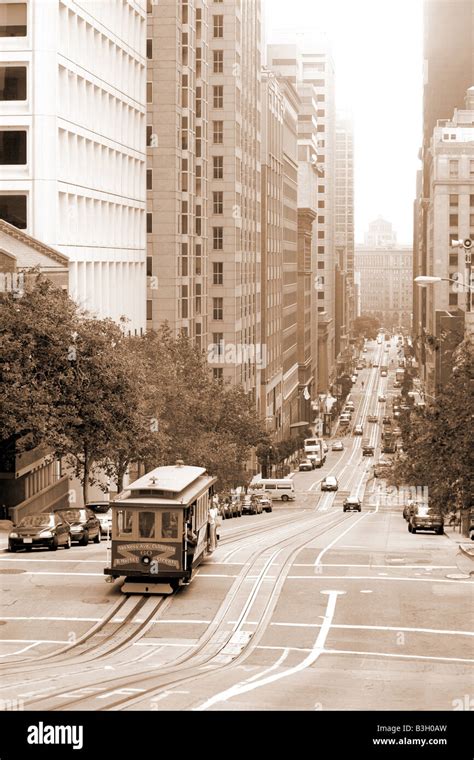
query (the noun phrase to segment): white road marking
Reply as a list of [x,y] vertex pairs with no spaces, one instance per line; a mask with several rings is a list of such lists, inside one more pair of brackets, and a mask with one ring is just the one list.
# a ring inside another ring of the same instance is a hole
[[[327,547],[320,552],[315,561],[314,566],[321,566],[321,559],[327,551],[329,551],[338,541],[358,524],[362,520],[368,517],[372,512],[367,512],[359,517],[356,521],[352,522],[349,527],[345,530],[331,542],[327,546]],[[375,511],[378,511],[378,505],[377,507]]]
[[329,596],[323,623],[319,632],[313,648],[308,656],[301,662],[297,665],[282,672],[267,676],[251,682],[247,680],[213,696],[197,708],[192,708],[196,711],[203,711],[219,702],[225,701],[241,694],[249,692],[261,687],[295,674],[305,669],[314,663],[324,651],[324,645],[331,626],[335,611],[337,596],[344,593],[344,591],[333,590],[329,591],[321,591]]
[[417,582],[432,583],[445,583],[451,585],[456,583],[474,585],[468,580],[458,580],[430,578],[397,577],[393,576],[389,577],[373,576],[346,576],[348,575],[338,576],[319,574],[314,575],[297,575],[287,576],[287,579],[308,580],[346,580],[344,581],[357,580],[384,581],[409,581],[413,583]]
[[21,575],[48,576],[81,576],[96,577],[105,578],[103,573],[69,572],[40,571],[26,571]]
[[[361,568],[383,568],[404,569],[452,569],[458,567],[453,565],[448,566],[438,565],[399,565],[395,566],[388,564],[369,564],[329,563],[320,563],[322,567],[341,567],[352,568],[356,567]],[[314,567],[314,563],[293,563],[292,567]]]
[[119,695],[130,696],[135,694],[144,692],[146,690],[143,688],[122,688],[124,689],[119,689],[102,694],[96,697],[96,699],[107,699],[115,695]]
[[[1,654],[0,657],[5,657],[17,655],[22,653],[36,646],[41,642],[38,641],[34,641],[36,642],[31,643],[27,646],[19,650],[14,651],[9,653]],[[1,643],[6,640],[1,640],[0,645]]]
[[450,657],[435,656],[417,655],[413,655],[397,653],[369,652],[371,651],[344,650],[330,649],[326,649],[324,654],[347,654],[365,656],[393,658],[398,659],[398,658],[416,660],[434,661],[453,662],[457,662],[474,664],[474,659]]
[[100,622],[103,618],[89,617],[67,617],[45,616],[0,616],[0,620],[9,621],[53,621],[76,622]]
[[[49,559],[38,557],[34,554],[34,560],[35,564],[40,562],[47,563],[55,563],[53,564],[62,563],[71,564],[75,563],[88,564],[97,564],[104,565],[105,560],[103,559],[96,560],[74,559]],[[32,562],[32,556],[30,554],[24,558],[18,557],[13,558],[11,557],[0,557],[0,562],[12,562],[16,563],[25,562]]]
[[[359,625],[359,624],[333,624],[331,629],[345,629],[390,631],[417,633],[426,633],[448,635],[455,635],[474,636],[474,632],[463,630],[437,629],[396,626]],[[321,628],[321,623],[294,623],[278,622],[269,624],[272,626],[281,627],[314,628]]]

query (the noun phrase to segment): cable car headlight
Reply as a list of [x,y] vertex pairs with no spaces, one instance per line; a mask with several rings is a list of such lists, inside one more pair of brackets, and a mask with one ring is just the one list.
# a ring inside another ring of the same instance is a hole
[[148,566],[151,562],[151,558],[148,556],[144,556],[141,561],[143,564]]

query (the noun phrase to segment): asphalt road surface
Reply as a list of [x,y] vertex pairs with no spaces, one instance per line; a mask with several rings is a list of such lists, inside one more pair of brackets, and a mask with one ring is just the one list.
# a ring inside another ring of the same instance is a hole
[[[192,584],[171,597],[126,596],[119,591],[120,582],[104,583],[103,568],[107,563],[107,543],[57,552],[0,553],[0,593],[2,600],[0,623],[0,707],[4,709],[65,710],[450,710],[472,692],[474,661],[472,619],[474,581],[457,578],[457,543],[445,535],[409,534],[399,505],[384,500],[379,481],[373,478],[372,465],[380,457],[380,431],[385,405],[377,400],[380,393],[391,396],[397,354],[372,341],[365,357],[390,365],[389,377],[381,379],[379,367],[360,370],[352,395],[356,408],[352,422],[364,424],[364,436],[376,446],[374,458],[362,457],[361,438],[336,431],[333,437],[344,441],[344,452],[329,452],[323,469],[293,475],[298,498],[290,505],[275,501],[273,513],[224,521],[219,548],[200,568]],[[348,493],[363,499],[362,512],[342,513],[342,501]],[[338,476],[339,492],[322,494],[319,483],[327,473]],[[378,414],[379,424],[367,423],[368,414]]]

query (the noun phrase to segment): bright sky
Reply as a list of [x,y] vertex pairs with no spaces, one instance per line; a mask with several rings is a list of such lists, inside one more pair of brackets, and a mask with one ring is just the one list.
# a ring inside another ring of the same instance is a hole
[[330,42],[336,69],[336,95],[338,108],[352,110],[355,129],[355,208],[356,242],[362,242],[368,223],[380,215],[391,221],[401,243],[412,243],[413,204],[422,126],[422,15],[421,0],[264,0],[266,36],[267,43],[299,42],[304,49],[311,50],[311,40],[325,39]]

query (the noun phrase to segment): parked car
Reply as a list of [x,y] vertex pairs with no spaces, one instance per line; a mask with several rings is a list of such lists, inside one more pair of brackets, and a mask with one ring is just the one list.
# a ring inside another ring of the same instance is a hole
[[372,362],[372,367],[374,368],[378,368],[378,366],[379,366],[377,362]]
[[426,505],[417,505],[410,517],[408,523],[408,531],[415,534],[418,530],[432,531],[440,535],[444,533],[444,517],[438,509],[430,508]]
[[71,548],[71,533],[69,523],[63,520],[58,513],[50,512],[34,514],[23,517],[17,525],[13,527],[8,538],[8,550],[13,553],[22,548],[29,552],[36,547],[46,547],[54,552],[60,545],[67,549]]
[[341,417],[339,423],[340,426],[343,427],[347,427],[349,426],[351,421],[349,417],[347,415],[346,417],[342,416]]
[[381,370],[381,377],[387,377],[387,371],[383,370],[382,372]]
[[242,500],[242,514],[262,514],[263,510],[261,503],[261,497],[257,497],[256,495],[252,495],[246,494]]
[[300,462],[298,467],[299,471],[309,471],[313,469],[313,466],[312,462],[308,459],[304,459]]
[[241,517],[243,513],[242,501],[238,497],[231,500],[229,505],[230,517]]
[[382,394],[378,396],[378,400],[380,403],[384,403],[386,402],[386,398],[384,394],[383,396]]
[[262,507],[263,512],[270,513],[272,512],[272,500],[267,497],[261,497],[260,499],[260,503]]
[[344,449],[344,445],[342,441],[338,440],[337,440],[332,443],[332,451],[343,451]]
[[351,380],[353,384],[355,384],[357,380],[357,377],[354,373],[351,377]]
[[363,425],[361,424],[356,424],[354,428],[353,434],[356,435],[363,435]]
[[329,475],[324,478],[321,483],[321,491],[338,491],[338,482],[336,477]]
[[413,501],[412,500],[408,500],[405,504],[403,508],[403,515],[404,519],[408,521],[416,508],[417,504]]
[[383,416],[382,424],[386,426],[391,426],[392,422],[392,420],[390,416],[388,415]]
[[401,383],[399,381],[395,380],[393,384],[393,388],[396,389],[402,388],[401,387]]
[[112,510],[109,501],[101,501],[89,502],[85,505],[87,509],[90,509],[96,516],[99,521],[100,525],[101,538],[106,538],[111,535],[112,529]]
[[345,408],[349,410],[354,411],[355,405],[354,407],[354,402],[350,400],[348,400],[347,402],[346,400]]
[[69,523],[71,532],[71,540],[85,546],[92,539],[95,543],[99,543],[101,539],[101,535],[100,522],[92,510],[85,507],[81,508],[73,508],[66,510],[59,510],[58,513],[62,519]]
[[371,423],[378,423],[378,416],[376,415],[368,415],[368,422]]
[[385,477],[388,473],[391,466],[391,460],[381,458],[374,466],[374,478],[381,478]]
[[362,504],[361,500],[357,497],[353,496],[349,496],[344,500],[343,505],[343,512],[350,511],[361,511]]
[[401,434],[401,428],[399,427],[395,427],[393,430],[393,434],[397,436],[400,436]]

